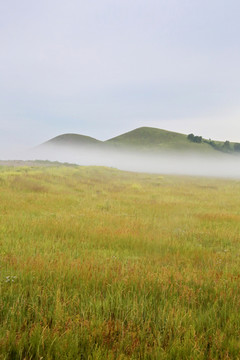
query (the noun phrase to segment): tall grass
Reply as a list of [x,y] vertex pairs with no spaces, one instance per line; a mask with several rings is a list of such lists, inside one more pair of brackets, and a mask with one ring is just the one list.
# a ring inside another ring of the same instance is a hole
[[1,167],[0,175],[0,359],[236,359],[240,358],[240,318],[239,314],[240,298],[240,182],[236,180],[223,180],[127,173],[112,169],[92,167],[26,168],[11,169]]

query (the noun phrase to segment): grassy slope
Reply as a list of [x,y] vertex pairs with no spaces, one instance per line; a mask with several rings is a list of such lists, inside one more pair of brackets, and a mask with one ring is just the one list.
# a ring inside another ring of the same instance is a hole
[[83,146],[90,145],[98,145],[102,142],[94,138],[88,136],[76,134],[62,134],[44,143],[43,145],[68,146],[80,146],[85,145]]
[[204,153],[214,153],[218,152],[208,144],[204,143],[198,144],[191,142],[187,139],[187,135],[159,129],[147,127],[142,127],[103,142],[87,136],[72,134],[67,134],[61,135],[48,141],[43,145],[72,146],[77,146],[96,145],[101,148],[111,147],[123,149],[134,149],[146,151],[159,150],[179,150]]
[[0,240],[1,244],[0,321],[0,359],[195,359],[237,359],[239,355],[239,310],[240,294],[239,279],[240,263],[239,252],[240,214],[239,207],[240,185],[238,181],[233,181],[127,173],[105,168],[64,167],[54,168],[0,168]]
[[130,147],[135,147],[139,149],[177,150],[181,150],[202,152],[206,152],[215,153],[216,151],[210,145],[203,143],[199,144],[193,143],[188,140],[186,135],[174,132],[148,127],[142,127],[108,140],[107,143],[123,147],[125,146]]

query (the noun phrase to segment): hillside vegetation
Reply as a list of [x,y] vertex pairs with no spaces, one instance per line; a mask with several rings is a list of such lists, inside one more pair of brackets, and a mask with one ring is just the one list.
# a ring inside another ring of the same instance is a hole
[[111,139],[107,140],[107,143],[116,146],[131,148],[136,148],[139,150],[181,150],[197,152],[213,152],[213,149],[207,144],[203,143],[199,144],[189,141],[187,135],[155,128],[146,127],[142,127],[116,137]]
[[94,138],[88,136],[76,134],[63,134],[51,139],[43,144],[44,145],[63,146],[79,146],[98,145],[102,142]]
[[49,145],[58,146],[71,147],[93,146],[103,150],[120,149],[120,150],[129,149],[140,151],[182,151],[194,153],[194,152],[199,153],[213,154],[220,151],[229,153],[234,152],[240,153],[240,144],[234,144],[227,141],[222,143],[204,139],[200,136],[194,136],[193,134],[187,135],[160,129],[148,127],[141,127],[105,141],[100,141],[90,137],[76,134],[64,134],[56,137],[43,144],[43,146]]
[[87,359],[238,359],[240,351],[239,344],[239,314],[240,292],[239,280],[240,264],[240,211],[239,207],[240,181],[152,175],[121,172],[113,169],[93,167],[40,167],[0,167],[0,260],[1,264],[0,283],[0,359]]

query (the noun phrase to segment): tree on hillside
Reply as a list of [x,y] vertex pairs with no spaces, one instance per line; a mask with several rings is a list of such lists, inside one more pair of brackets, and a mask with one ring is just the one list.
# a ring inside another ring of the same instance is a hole
[[195,136],[195,142],[198,143],[202,143],[202,136]]
[[234,151],[236,152],[240,152],[240,143],[234,143]]
[[192,133],[187,136],[188,140],[189,140],[193,142],[195,137],[193,133]]
[[230,142],[229,141],[225,141],[223,145],[223,149],[226,153],[227,152],[231,151]]
[[191,133],[191,135],[190,133],[187,137],[189,141],[190,140],[191,142],[198,143],[202,143],[202,136],[193,136],[195,135]]

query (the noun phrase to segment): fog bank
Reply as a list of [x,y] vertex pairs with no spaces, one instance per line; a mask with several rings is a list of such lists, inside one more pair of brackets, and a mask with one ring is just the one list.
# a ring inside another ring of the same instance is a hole
[[86,166],[90,165],[97,166],[106,166],[128,171],[178,175],[190,175],[215,177],[236,178],[240,178],[240,156],[228,154],[218,153],[211,155],[203,155],[178,152],[161,152],[155,153],[145,152],[141,152],[112,148],[101,149],[97,147],[80,147],[70,148],[47,146],[43,146],[27,151],[12,151],[11,153],[1,154],[1,160],[46,160],[72,163]]

